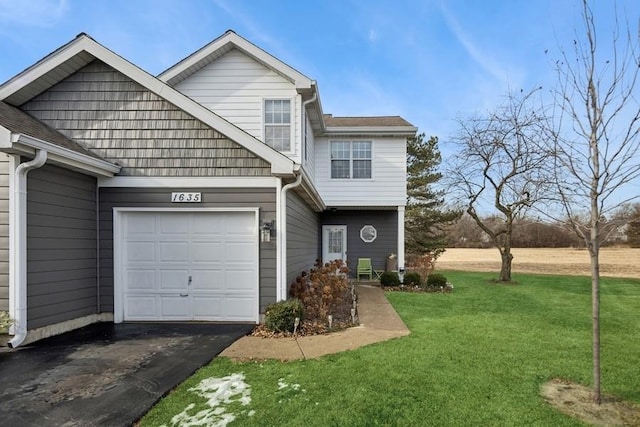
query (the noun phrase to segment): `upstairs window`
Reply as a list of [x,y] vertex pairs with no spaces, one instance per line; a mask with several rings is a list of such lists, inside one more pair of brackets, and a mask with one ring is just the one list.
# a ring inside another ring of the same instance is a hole
[[331,179],[370,179],[372,176],[371,170],[372,152],[372,141],[331,141]]
[[265,100],[264,109],[264,127],[265,143],[275,149],[282,152],[286,152],[291,150],[291,100]]

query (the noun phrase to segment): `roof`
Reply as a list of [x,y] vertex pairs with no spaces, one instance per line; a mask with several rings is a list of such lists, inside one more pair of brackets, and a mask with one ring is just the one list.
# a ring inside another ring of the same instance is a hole
[[293,161],[281,153],[263,143],[242,129],[229,122],[171,87],[97,42],[83,32],[70,42],[60,48],[0,86],[0,100],[12,105],[21,105],[77,71],[96,58],[102,61],[155,94],[239,144],[271,164],[271,171],[274,175],[287,176],[293,175]]
[[4,127],[13,133],[26,135],[41,140],[52,143],[81,154],[103,160],[99,156],[86,149],[76,142],[19,109],[4,102],[0,102],[0,126]]
[[323,115],[324,129],[324,134],[336,136],[340,135],[363,136],[378,136],[382,135],[387,136],[392,136],[407,137],[415,135],[418,129],[400,116],[374,116],[352,117],[334,117],[330,114]]
[[325,114],[323,118],[327,127],[405,127],[412,127],[413,125],[401,117],[399,116],[374,116],[352,117],[335,117],[330,114]]

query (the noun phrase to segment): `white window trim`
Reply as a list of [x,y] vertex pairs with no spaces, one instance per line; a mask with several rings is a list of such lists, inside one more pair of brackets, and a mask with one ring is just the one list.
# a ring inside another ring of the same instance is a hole
[[[357,182],[366,182],[375,181],[374,176],[374,160],[375,156],[374,149],[375,144],[373,139],[355,139],[343,138],[345,139],[336,138],[329,140],[328,149],[328,153],[329,169],[328,167],[329,179],[332,181]],[[353,178],[353,158],[352,143],[355,142],[371,142],[371,178]],[[350,146],[350,156],[349,160],[350,172],[350,178],[332,178],[332,170],[331,147],[333,142],[349,142]]]
[[287,155],[295,155],[295,147],[296,143],[295,138],[295,126],[296,122],[295,111],[295,98],[289,97],[262,97],[261,102],[261,139],[264,144],[268,146],[266,143],[266,135],[265,130],[266,126],[265,117],[265,107],[266,101],[290,101],[290,149],[287,151],[283,151],[275,150],[281,153]]

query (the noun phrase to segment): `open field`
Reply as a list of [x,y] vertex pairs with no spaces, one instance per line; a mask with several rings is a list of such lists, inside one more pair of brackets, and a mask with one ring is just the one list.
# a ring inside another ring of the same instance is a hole
[[[586,249],[558,248],[513,248],[512,252],[514,256],[512,268],[514,273],[552,274],[569,275],[590,275],[589,255]],[[436,264],[436,270],[451,270],[489,272],[500,272],[500,256],[498,250],[494,248],[486,249],[451,248],[441,255]],[[640,248],[603,248],[600,254],[600,268],[601,276],[635,278],[640,278]]]

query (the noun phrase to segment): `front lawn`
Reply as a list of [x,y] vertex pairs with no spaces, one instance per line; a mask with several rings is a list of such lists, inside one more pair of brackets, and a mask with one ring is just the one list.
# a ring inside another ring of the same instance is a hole
[[[516,285],[497,285],[487,283],[492,274],[448,272],[447,277],[456,286],[452,294],[387,292],[389,299],[412,332],[410,336],[315,360],[292,362],[235,363],[225,358],[218,358],[187,381],[150,411],[140,426],[172,425],[174,415],[184,425],[227,425],[217,421],[235,419],[230,425],[255,426],[419,426],[426,425],[449,426],[477,425],[488,426],[579,426],[584,424],[557,412],[545,403],[539,394],[540,385],[553,378],[559,377],[591,385],[591,340],[590,279],[582,277],[515,275]],[[640,280],[603,279],[601,304],[603,391],[640,404]],[[195,424],[197,417],[208,420],[208,424]]]

